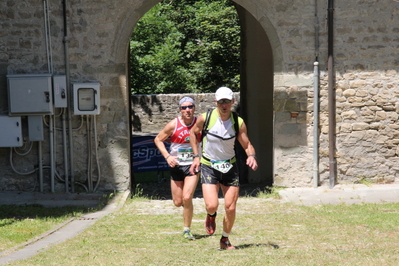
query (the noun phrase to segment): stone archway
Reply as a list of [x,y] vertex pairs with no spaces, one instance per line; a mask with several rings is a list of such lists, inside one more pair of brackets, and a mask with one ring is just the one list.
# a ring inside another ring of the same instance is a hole
[[[282,51],[277,34],[273,26],[259,6],[261,1],[246,1],[236,0],[237,8],[242,26],[242,63],[241,76],[242,80],[241,85],[241,104],[242,108],[241,112],[248,125],[250,138],[257,151],[258,160],[262,163],[260,168],[257,172],[250,171],[248,179],[249,183],[255,183],[264,182],[271,186],[273,183],[273,162],[274,158],[273,153],[273,115],[274,117],[273,107],[274,73],[282,71]],[[133,4],[129,17],[120,31],[120,37],[117,41],[117,56],[118,60],[126,62],[129,40],[135,25],[142,16],[155,5],[161,1],[157,0],[148,0],[142,2]],[[128,69],[126,66],[126,78]]]
[[[257,18],[253,14],[261,14],[257,8],[245,1],[235,1],[240,5],[237,7],[239,14],[242,27],[242,48],[241,57],[242,61],[241,78],[241,103],[245,112],[245,118],[248,128],[248,132],[250,139],[257,151],[258,162],[261,162],[259,170],[255,172],[249,170],[248,177],[248,182],[253,183],[262,182],[269,186],[273,185],[274,168],[273,163],[274,158],[273,154],[274,146],[274,129],[273,125],[274,117],[273,105],[274,85],[274,74],[277,69],[281,69],[281,60],[276,60],[281,53],[277,36],[273,28],[267,18],[263,16]],[[268,33],[265,29],[270,29]],[[273,38],[277,40],[271,41]]]

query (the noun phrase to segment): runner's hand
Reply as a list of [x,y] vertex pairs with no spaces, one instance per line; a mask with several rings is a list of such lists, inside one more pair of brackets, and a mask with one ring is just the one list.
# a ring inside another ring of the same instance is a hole
[[191,165],[190,170],[189,170],[192,175],[194,175],[198,173],[199,171],[200,166],[200,162],[199,157],[195,157],[197,158],[194,158],[193,163]]
[[246,164],[253,170],[255,171],[258,167],[258,165],[256,159],[252,156],[248,156],[247,161],[246,159]]
[[176,156],[169,156],[166,160],[168,164],[171,168],[173,168],[178,165],[180,164],[177,161],[178,157]]

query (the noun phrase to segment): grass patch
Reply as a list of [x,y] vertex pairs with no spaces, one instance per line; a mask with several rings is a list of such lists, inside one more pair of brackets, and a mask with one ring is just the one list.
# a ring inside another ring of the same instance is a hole
[[271,199],[281,199],[281,197],[279,194],[279,190],[283,189],[284,188],[276,187],[272,187],[267,186],[263,187],[257,187],[251,190],[246,189],[245,191],[244,189],[244,195],[242,196],[249,198],[256,197],[254,198]]
[[90,211],[86,208],[80,207],[76,207],[48,208],[38,205],[14,206],[16,205],[0,205],[0,253],[10,248],[14,247],[39,236],[47,231],[51,230],[56,226],[74,217],[80,216],[84,213]]
[[359,179],[356,183],[365,185],[369,187],[371,187],[373,183],[371,180],[366,177],[363,177]]
[[36,256],[26,260],[14,262],[9,265],[207,265],[354,265],[397,265],[399,258],[397,251],[399,244],[399,221],[398,216],[399,204],[385,204],[302,206],[261,198],[241,197],[238,202],[236,222],[229,240],[240,249],[231,251],[219,251],[218,248],[222,225],[223,205],[219,206],[219,215],[217,219],[217,230],[214,236],[205,235],[203,224],[205,213],[202,199],[195,199],[192,231],[197,239],[193,241],[185,241],[182,236],[182,223],[181,208],[175,208],[171,200],[129,199],[123,208],[116,212],[103,218],[77,237],[52,247]]
[[161,192],[158,189],[154,188],[156,189],[152,188],[155,186],[151,185],[150,188],[151,186],[151,191],[146,190],[148,189],[143,188],[143,186],[145,187],[145,182],[144,185],[143,184],[136,184],[133,190],[130,195],[130,200],[133,201],[139,201],[160,200],[165,200],[165,198],[163,195],[167,194],[170,198],[171,193],[170,190],[166,190],[164,187]]
[[279,195],[279,191],[284,188],[278,187],[265,187],[265,189],[259,189],[258,194],[257,192],[256,197],[261,198],[266,198],[281,199],[281,196]]

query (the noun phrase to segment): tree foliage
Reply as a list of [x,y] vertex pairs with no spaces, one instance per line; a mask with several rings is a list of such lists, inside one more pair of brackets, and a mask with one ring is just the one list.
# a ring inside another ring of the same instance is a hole
[[240,55],[240,29],[237,11],[231,1],[227,0],[216,1],[212,0],[184,0],[176,1],[163,1],[155,6],[140,19],[130,39],[130,85],[132,94],[171,93],[197,93],[214,92],[217,87],[227,86],[238,92],[239,87]]

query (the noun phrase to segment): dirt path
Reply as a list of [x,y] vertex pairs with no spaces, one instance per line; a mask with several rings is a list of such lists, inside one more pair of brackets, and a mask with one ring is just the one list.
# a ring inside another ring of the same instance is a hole
[[[153,199],[146,201],[141,201],[134,203],[130,206],[136,214],[151,214],[155,215],[170,214],[181,214],[182,208],[175,207],[171,198],[170,184],[165,182],[163,183],[144,183],[139,185],[139,187],[142,191],[143,195]],[[275,199],[269,199],[254,198],[259,191],[263,191],[267,188],[262,184],[245,184],[241,186],[240,193],[240,197],[238,201],[237,213],[256,213],[256,206],[262,202],[269,201],[279,201]],[[198,185],[193,198],[194,212],[196,214],[206,213],[200,184]],[[223,209],[224,202],[222,194],[220,192],[219,199],[219,213],[224,213],[224,207]],[[251,208],[245,208],[250,204]],[[246,204],[247,200],[252,203]],[[253,200],[256,199],[256,204]]]
[[[154,199],[167,200],[172,200],[171,195],[170,184],[169,180],[161,183],[142,183],[138,184],[138,189],[142,190],[142,194],[150,198]],[[240,189],[240,197],[247,196],[255,196],[261,191],[267,190],[266,184],[262,183],[258,183],[254,184],[241,184]],[[194,198],[202,198],[201,184],[198,184],[196,190],[194,194]],[[222,195],[220,192],[219,196],[222,197]],[[131,190],[134,191],[134,189]]]

